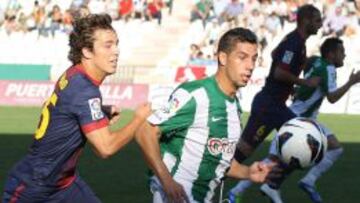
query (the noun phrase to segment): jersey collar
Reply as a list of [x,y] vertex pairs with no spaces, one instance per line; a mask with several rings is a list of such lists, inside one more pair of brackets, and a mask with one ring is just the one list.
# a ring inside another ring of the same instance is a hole
[[94,85],[99,86],[101,85],[102,81],[97,80],[89,75],[85,70],[82,64],[79,64],[75,65],[75,68],[79,70],[84,76],[85,74],[85,77],[89,79]]

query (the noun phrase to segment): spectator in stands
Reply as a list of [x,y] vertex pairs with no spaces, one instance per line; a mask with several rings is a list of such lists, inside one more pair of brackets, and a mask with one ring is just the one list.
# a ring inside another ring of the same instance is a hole
[[146,19],[148,20],[157,19],[158,23],[158,25],[161,25],[162,19],[162,15],[161,11],[164,6],[164,2],[163,4],[162,0],[148,0],[146,12]]
[[248,28],[254,32],[257,33],[259,30],[261,25],[264,25],[265,19],[263,15],[258,9],[254,9],[249,17],[248,22]]
[[101,14],[105,13],[105,0],[91,0],[90,2],[89,0],[88,7],[90,11],[90,13],[95,14]]
[[54,5],[51,12],[50,12],[49,16],[51,20],[50,29],[50,30],[52,37],[55,37],[55,32],[56,32],[60,30],[60,26],[62,22],[62,15],[60,7],[58,5]]
[[145,15],[144,12],[145,14],[146,5],[146,1],[144,0],[135,0],[133,1],[134,7],[134,18],[139,19],[143,19]]
[[207,0],[201,0],[195,4],[192,9],[191,13],[190,22],[193,22],[197,20],[201,20],[204,28],[206,27],[206,23],[209,17],[209,15],[211,7],[211,2]]
[[332,15],[331,13],[327,16],[326,17],[323,25],[324,33],[322,34],[327,35],[334,35],[338,37],[342,36],[345,30],[347,24],[346,19],[346,17],[342,15],[342,6],[341,8],[340,6],[336,8],[334,13]]
[[31,15],[32,19],[34,22],[34,27],[30,28],[30,30],[32,30],[36,29],[38,32],[38,38],[41,36],[47,36],[47,30],[45,26],[46,18],[45,8],[39,4],[39,1],[35,1],[34,4],[33,10]]
[[299,6],[297,2],[293,1],[287,1],[288,13],[288,21],[291,23],[295,23],[296,21],[297,13],[297,9]]
[[130,18],[132,14],[133,10],[133,1],[131,0],[120,0],[119,5],[119,18],[124,19],[125,22],[127,22]]
[[359,32],[360,27],[359,26],[359,20],[355,10],[349,10],[346,16],[347,21],[347,25],[344,32],[345,36],[356,36]]
[[23,32],[23,33],[27,33],[28,31],[28,26],[27,21],[28,17],[26,16],[24,12],[20,12],[19,17],[17,19],[17,26],[18,26],[17,30]]
[[79,10],[82,6],[86,6],[90,0],[73,0],[71,6],[70,5],[71,10]]
[[119,18],[119,5],[118,0],[105,0],[105,13],[109,14],[113,20],[115,20]]
[[15,14],[11,13],[13,12],[8,12],[5,16],[4,27],[6,34],[9,35],[14,32],[17,31],[16,18]]
[[79,18],[84,17],[90,14],[90,11],[88,7],[89,6],[83,5],[80,7],[78,14],[79,13],[78,15],[74,15],[75,18]]
[[68,9],[64,12],[62,20],[63,27],[63,31],[68,34],[70,34],[71,30],[72,30],[73,16],[71,15],[71,11],[72,10]]
[[281,26],[281,28],[283,28],[286,20],[287,20],[288,16],[287,11],[287,6],[286,1],[282,0],[276,0],[272,2],[272,5],[276,14],[279,18]]
[[274,36],[268,36],[271,35],[268,30],[265,26],[266,25],[261,25],[257,33],[256,33],[258,38],[259,44],[260,45],[259,48],[260,52],[259,54],[258,65],[261,67],[266,67],[266,65],[264,61],[264,49],[268,46],[269,42],[273,37]]
[[[244,7],[243,3],[239,2],[239,0],[231,0],[231,1],[227,6],[222,14],[222,18],[227,22],[230,23],[230,28],[231,27],[235,27],[239,26],[239,16],[243,13],[244,9]],[[234,26],[231,26],[231,25],[233,22]]]
[[175,0],[165,0],[165,2],[166,8],[167,6],[169,10],[168,14],[169,13],[170,16],[172,13],[173,5],[173,1]]
[[5,19],[5,13],[1,6],[0,7],[0,29]]
[[216,18],[218,20],[219,24],[222,24],[224,20],[222,17],[222,15],[225,9],[230,2],[232,0],[213,0],[213,10],[214,16],[212,16],[212,18]]
[[265,26],[267,30],[271,33],[273,37],[276,36],[277,32],[281,25],[281,23],[280,18],[275,14],[277,13],[273,12],[267,17],[266,16],[265,22]]
[[189,61],[191,61],[197,58],[198,54],[200,51],[200,47],[196,44],[191,44],[190,46]]
[[259,0],[247,0],[247,2],[248,3],[244,4],[244,12],[243,10],[244,15],[248,16],[252,14],[251,13],[254,9],[258,9],[259,10],[261,6],[261,5]]
[[355,12],[357,16],[359,21],[358,20],[359,24],[360,27],[360,0],[355,0],[354,4],[355,6]]

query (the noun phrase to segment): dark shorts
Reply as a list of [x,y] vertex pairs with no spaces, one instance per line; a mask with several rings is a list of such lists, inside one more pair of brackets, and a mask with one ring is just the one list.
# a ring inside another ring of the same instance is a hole
[[274,129],[278,129],[287,121],[297,116],[286,106],[286,105],[272,97],[261,92],[255,96],[252,105],[251,113],[242,134],[241,138],[245,141],[252,146],[256,148]]
[[53,191],[50,189],[39,188],[32,186],[27,185],[22,182],[14,177],[10,176],[6,182],[2,199],[2,203],[33,203],[37,202],[56,203],[101,203],[101,202],[87,184],[78,177],[76,179],[70,186],[61,190]]

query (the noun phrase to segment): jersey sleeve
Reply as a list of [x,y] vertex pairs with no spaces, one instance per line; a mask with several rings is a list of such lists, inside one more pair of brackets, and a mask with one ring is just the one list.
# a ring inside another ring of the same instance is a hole
[[278,60],[278,67],[282,69],[290,72],[294,72],[296,70],[292,70],[295,69],[293,68],[298,66],[298,64],[301,64],[301,50],[297,47],[295,45],[287,44],[279,50],[279,53],[277,54]]
[[163,136],[170,136],[177,132],[185,129],[189,127],[193,121],[195,115],[196,105],[195,101],[193,97],[189,92],[182,88],[179,88],[173,92],[170,97],[169,100],[158,109],[148,118],[148,122],[159,127]]
[[333,92],[337,89],[336,76],[336,71],[334,66],[327,66],[326,70],[326,80],[324,80],[323,86],[324,92],[329,93]]
[[83,132],[85,133],[89,133],[95,130],[108,126],[109,122],[108,118],[105,115],[102,108],[102,98],[99,89],[93,86],[89,86],[84,88],[80,91],[78,93],[73,100],[72,110],[77,118]]

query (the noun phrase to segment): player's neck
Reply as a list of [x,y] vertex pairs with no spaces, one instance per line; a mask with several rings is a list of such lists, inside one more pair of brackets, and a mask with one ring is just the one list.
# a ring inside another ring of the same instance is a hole
[[332,57],[323,57],[323,60],[329,64],[334,64],[334,61]]
[[105,79],[106,75],[103,71],[96,67],[96,65],[90,62],[91,61],[86,61],[82,61],[82,64],[86,73],[92,78],[97,81],[101,83],[104,79]]
[[307,40],[305,39],[309,38],[310,35],[306,33],[305,29],[303,27],[299,27],[296,29],[297,31],[304,40]]
[[217,84],[220,90],[226,95],[230,97],[235,97],[236,91],[237,90],[236,87],[233,86],[230,80],[226,77],[224,72],[220,71],[218,71],[215,76],[215,80],[217,81]]

